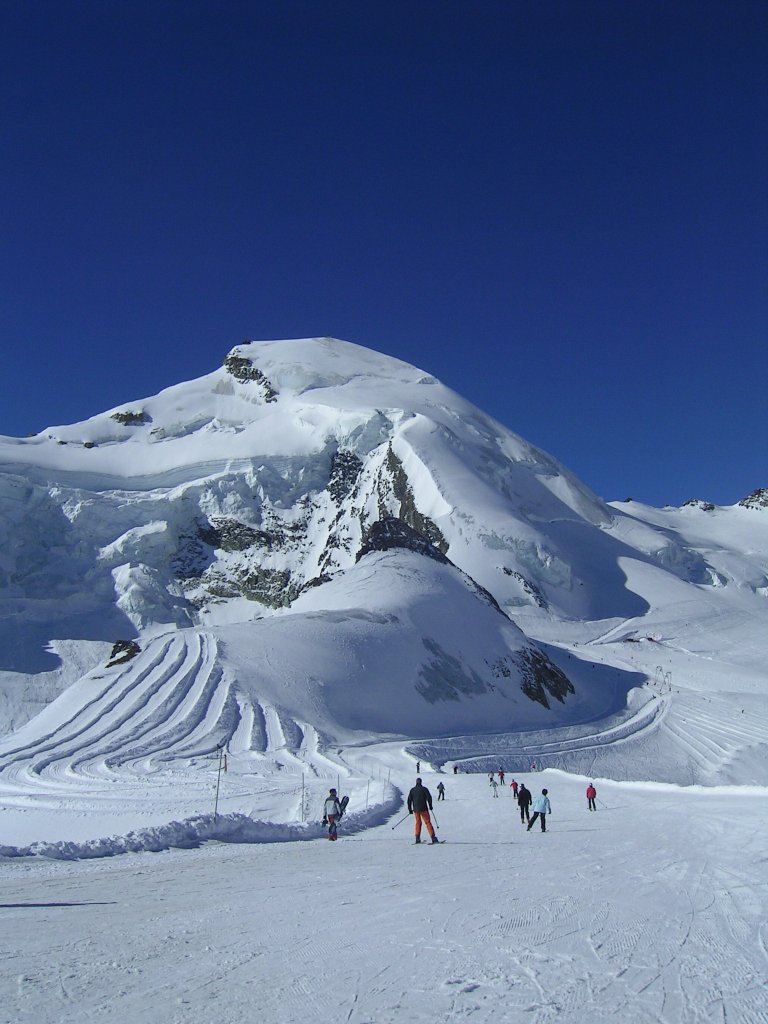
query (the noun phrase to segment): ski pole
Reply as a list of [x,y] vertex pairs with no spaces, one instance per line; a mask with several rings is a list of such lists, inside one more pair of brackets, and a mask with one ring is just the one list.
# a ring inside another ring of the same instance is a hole
[[399,820],[396,824],[391,827],[393,831],[400,824],[409,817],[410,813],[409,811],[404,817]]
[[436,828],[440,828],[438,823],[433,809],[432,814],[432,818],[434,821]]

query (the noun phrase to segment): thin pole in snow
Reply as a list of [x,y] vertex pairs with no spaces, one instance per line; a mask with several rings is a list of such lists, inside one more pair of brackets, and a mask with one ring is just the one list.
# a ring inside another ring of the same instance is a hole
[[224,749],[222,745],[219,749],[219,758],[217,776],[217,781],[214,811],[214,823],[217,819],[217,813],[219,794]]
[[305,820],[305,781],[304,772],[302,772],[301,805],[301,820],[303,824]]
[[366,791],[366,810],[368,809],[369,801],[369,793],[370,781],[368,781]]

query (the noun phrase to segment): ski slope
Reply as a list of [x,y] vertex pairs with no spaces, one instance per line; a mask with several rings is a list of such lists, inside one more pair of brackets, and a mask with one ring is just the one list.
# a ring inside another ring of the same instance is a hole
[[[762,1024],[768,1019],[768,955],[765,790],[742,788],[693,789],[597,780],[598,813],[587,812],[584,779],[553,770],[517,777],[536,793],[546,784],[553,807],[546,834],[525,831],[507,787],[493,800],[486,775],[427,772],[423,776],[434,795],[438,777],[446,783],[447,799],[434,805],[443,846],[412,846],[411,818],[397,826],[401,813],[360,833],[341,829],[340,841],[242,845],[209,844],[202,849],[74,862],[16,859],[4,863],[0,879],[0,910],[5,930],[14,937],[13,954],[0,961],[0,1021],[24,1024],[84,1021],[184,1024],[249,1024],[254,1020],[296,1024],[341,1020],[356,1024],[471,1020],[484,1024],[598,1024],[618,1020],[641,1024],[700,1024],[717,1021]],[[413,765],[402,764],[392,778],[403,791],[414,779]]]
[[[306,802],[328,782],[350,775],[344,761],[324,754],[315,728],[292,720],[272,704],[255,702],[234,683],[222,665],[215,636],[206,631],[185,630],[151,640],[134,660],[88,673],[24,727],[0,742],[0,821],[3,833],[0,849],[14,835],[17,844],[34,839],[94,839],[213,811],[215,795],[212,779],[219,783],[219,810],[266,818],[286,813],[289,821],[302,820],[302,787]],[[219,768],[227,754],[223,786]],[[291,798],[287,810],[281,803],[287,795]]]
[[[342,785],[351,798],[351,811],[364,812],[366,822],[383,820],[396,797],[389,780],[417,759],[437,769],[453,763],[466,772],[528,771],[531,765],[606,778],[697,785],[768,782],[768,719],[761,694],[709,688],[700,657],[685,654],[696,663],[696,687],[650,665],[660,656],[657,648],[599,638],[599,655],[613,665],[623,657],[630,677],[644,682],[630,691],[627,704],[610,714],[559,727],[417,739],[360,733],[340,742],[322,734],[309,721],[318,714],[314,689],[302,689],[286,658],[279,668],[268,656],[260,670],[281,680],[273,688],[247,677],[248,665],[261,657],[255,634],[232,628],[215,633],[205,629],[179,630],[150,639],[132,661],[92,670],[23,727],[0,741],[0,850],[9,854],[42,844],[50,854],[60,843],[62,856],[87,856],[126,848],[121,838],[131,833],[130,849],[170,847],[180,840],[174,823],[196,821],[193,841],[242,835],[252,838],[313,838],[317,807],[330,784]],[[287,618],[269,622],[290,626],[296,639],[298,627]],[[226,815],[240,815],[252,824],[226,822]],[[708,662],[712,682],[719,678],[719,666]],[[294,711],[279,702],[281,689]],[[305,714],[294,714],[305,701]]]
[[[424,372],[350,344],[329,339],[238,345],[219,370],[145,400],[25,439],[0,438],[0,771],[0,920],[15,946],[0,956],[0,1024],[116,1020],[121,1024],[343,1020],[356,1024],[409,1020],[593,1024],[600,1021],[768,1024],[766,904],[768,521],[765,493],[726,509],[700,503],[658,510],[631,501],[607,505],[550,456],[503,428]],[[449,799],[437,809],[442,846],[413,848],[403,804],[419,763],[429,786],[444,778]],[[493,800],[486,774],[501,767],[536,790],[549,786],[554,810],[547,835],[524,834],[507,788]],[[331,785],[351,797],[339,844],[326,842],[319,809]],[[136,657],[107,663],[115,638],[136,640]],[[598,784],[599,812],[588,815],[583,791],[591,778]]]

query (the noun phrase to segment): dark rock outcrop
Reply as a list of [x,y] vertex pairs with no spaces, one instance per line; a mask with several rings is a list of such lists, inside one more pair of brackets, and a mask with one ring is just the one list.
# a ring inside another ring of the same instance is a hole
[[768,488],[758,488],[749,495],[738,502],[740,506],[753,509],[763,509],[768,508]]
[[230,352],[224,359],[224,367],[233,377],[243,383],[254,382],[262,387],[265,402],[271,402],[276,401],[278,394],[268,379],[258,368],[254,366],[251,360]]

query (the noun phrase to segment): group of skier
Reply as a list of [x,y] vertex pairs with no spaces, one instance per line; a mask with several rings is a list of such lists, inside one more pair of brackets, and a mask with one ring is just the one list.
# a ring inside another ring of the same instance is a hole
[[[521,821],[529,832],[538,818],[542,832],[546,832],[546,817],[552,812],[547,788],[543,788],[540,795],[534,798],[527,786],[513,779],[510,785],[513,797],[518,803]],[[416,783],[408,794],[407,803],[408,813],[414,816],[414,832],[416,845],[421,843],[422,826],[425,827],[433,845],[439,843],[429,813],[433,808],[432,797],[428,788],[423,785],[421,777],[417,777]],[[328,826],[328,839],[337,840],[337,825],[346,808],[348,797],[339,800],[336,789],[332,787],[324,804],[323,824]],[[589,811],[596,811],[596,788],[591,781],[586,791]],[[489,776],[494,797],[498,796],[498,785],[493,772]],[[438,800],[445,800],[445,786],[441,779],[438,783]],[[499,774],[502,786],[504,783],[504,770],[500,769]]]

